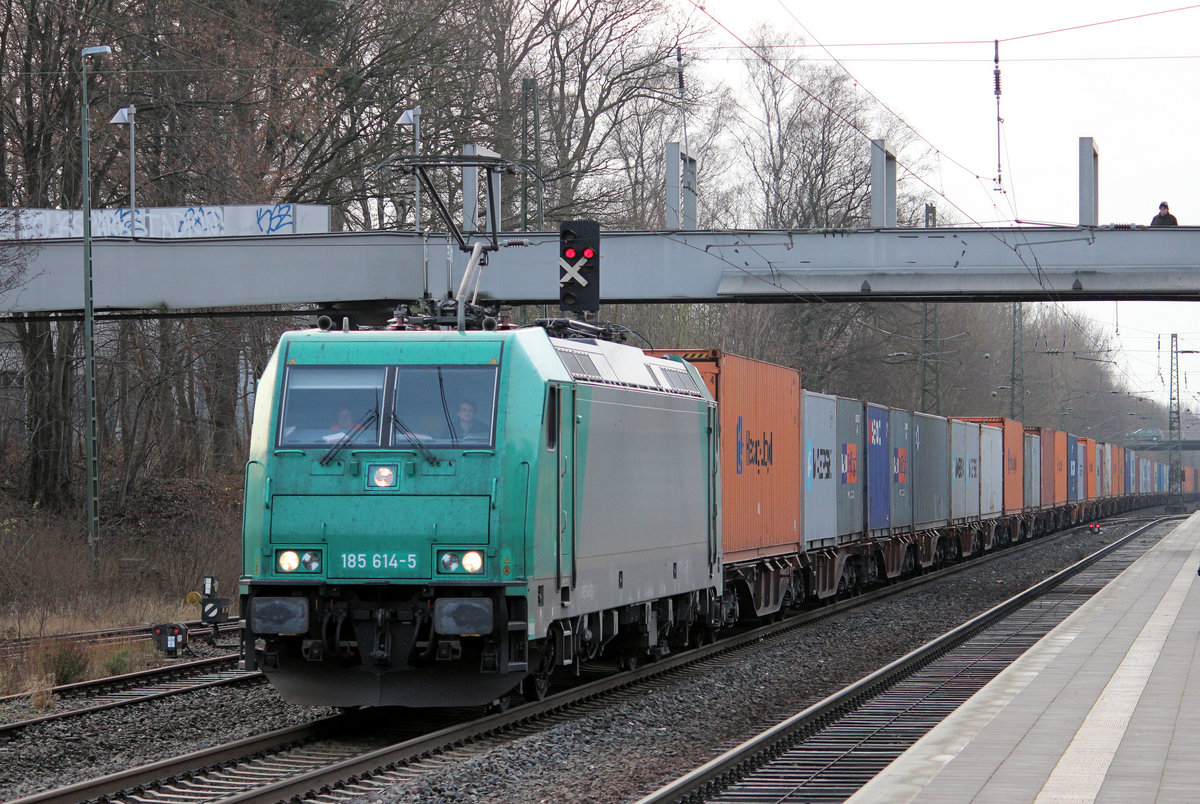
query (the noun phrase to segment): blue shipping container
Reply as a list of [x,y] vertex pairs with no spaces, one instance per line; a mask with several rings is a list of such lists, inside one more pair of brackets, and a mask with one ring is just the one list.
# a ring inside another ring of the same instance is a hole
[[866,430],[866,474],[867,526],[872,536],[886,536],[890,528],[891,486],[890,412],[887,407],[868,403]]

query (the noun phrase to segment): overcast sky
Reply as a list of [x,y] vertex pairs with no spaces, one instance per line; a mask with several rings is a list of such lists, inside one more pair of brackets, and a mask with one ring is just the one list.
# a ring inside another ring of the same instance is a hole
[[[714,22],[711,48],[695,54],[713,68],[740,54],[722,48],[763,22],[828,47],[807,49],[810,59],[838,60],[859,84],[909,124],[940,156],[924,179],[947,197],[938,201],[939,208],[958,207],[959,217],[986,225],[1012,225],[1015,220],[1072,225],[1078,222],[1078,140],[1093,136],[1099,153],[1100,223],[1148,223],[1164,199],[1182,224],[1200,225],[1200,5],[1165,2],[1134,3],[1103,0],[1056,2],[1020,0],[991,4],[923,0],[910,4],[873,0],[815,3],[792,0],[705,0],[703,6]],[[1132,390],[1167,393],[1169,333],[1180,333],[1181,349],[1200,349],[1200,307],[1193,303],[1141,303],[1125,302],[1067,306],[1107,324],[1124,351],[1118,363]],[[1200,355],[1181,357],[1184,404],[1200,410]],[[1002,192],[997,192],[997,112],[993,78],[995,40],[999,39]],[[682,14],[709,18],[687,0],[679,0]]]

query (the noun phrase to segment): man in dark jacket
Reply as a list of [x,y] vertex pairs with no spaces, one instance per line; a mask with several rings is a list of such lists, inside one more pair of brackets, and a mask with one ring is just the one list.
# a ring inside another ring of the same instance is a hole
[[1159,212],[1152,220],[1150,225],[1153,227],[1166,226],[1177,226],[1178,222],[1175,216],[1170,213],[1168,204],[1164,201],[1159,206]]

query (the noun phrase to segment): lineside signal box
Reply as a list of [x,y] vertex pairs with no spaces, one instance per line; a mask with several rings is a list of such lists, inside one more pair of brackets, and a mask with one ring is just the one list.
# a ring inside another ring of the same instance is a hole
[[166,623],[152,626],[151,632],[157,646],[167,656],[173,658],[177,656],[180,649],[186,648],[188,639],[188,629],[186,625],[175,623]]

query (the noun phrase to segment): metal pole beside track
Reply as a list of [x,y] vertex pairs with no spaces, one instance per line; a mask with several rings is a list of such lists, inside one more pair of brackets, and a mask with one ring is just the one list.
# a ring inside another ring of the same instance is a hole
[[98,511],[98,432],[96,388],[92,261],[90,215],[90,155],[89,112],[87,94],[88,56],[109,54],[112,50],[108,45],[83,48],[81,53],[82,73],[82,116],[81,123],[82,157],[81,166],[82,182],[84,302],[84,349],[86,400],[87,498],[88,520],[88,548],[94,567],[98,565],[99,520]]

